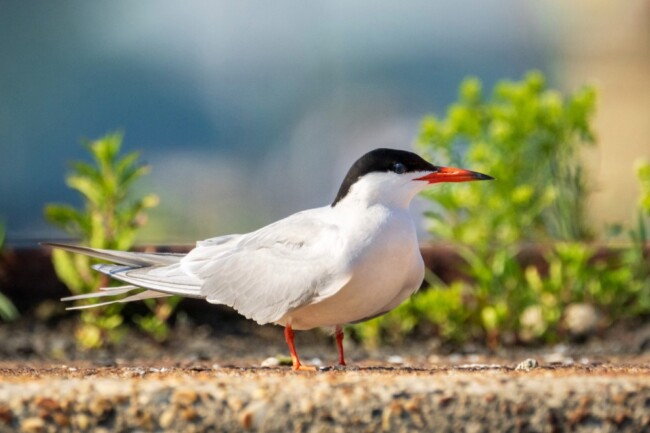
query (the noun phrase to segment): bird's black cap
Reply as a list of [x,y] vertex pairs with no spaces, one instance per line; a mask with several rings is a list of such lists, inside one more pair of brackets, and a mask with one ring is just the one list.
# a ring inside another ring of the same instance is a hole
[[437,167],[422,158],[418,155],[412,152],[401,150],[383,148],[379,148],[371,151],[359,158],[350,168],[341,185],[337,195],[331,206],[334,206],[347,195],[352,185],[360,178],[368,173],[377,172],[387,172],[391,171],[400,174],[407,172],[427,172],[437,170]]

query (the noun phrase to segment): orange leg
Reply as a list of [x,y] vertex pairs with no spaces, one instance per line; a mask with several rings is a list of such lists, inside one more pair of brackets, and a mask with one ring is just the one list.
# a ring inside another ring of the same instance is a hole
[[289,348],[292,360],[293,370],[301,370],[301,364],[296,351],[294,343],[294,333],[290,325],[285,325],[285,339]]
[[343,344],[344,334],[343,330],[341,326],[336,326],[335,336],[339,355],[339,365],[343,366],[347,365],[346,364],[344,357],[344,353]]

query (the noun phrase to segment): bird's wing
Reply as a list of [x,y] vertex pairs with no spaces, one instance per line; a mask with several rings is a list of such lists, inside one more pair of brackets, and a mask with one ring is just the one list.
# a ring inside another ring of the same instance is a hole
[[201,293],[209,302],[229,305],[241,314],[262,324],[276,322],[292,309],[307,304],[316,297],[322,297],[327,293],[335,293],[349,278],[336,267],[339,238],[339,229],[318,217],[317,209],[299,213],[229,242],[227,248],[220,244],[200,246],[190,252],[181,262],[181,267],[189,274],[202,279]]

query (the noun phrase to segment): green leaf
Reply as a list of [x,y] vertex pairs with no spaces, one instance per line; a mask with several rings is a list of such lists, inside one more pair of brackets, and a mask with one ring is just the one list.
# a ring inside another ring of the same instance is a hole
[[142,165],[144,166],[130,167],[124,170],[120,179],[121,187],[125,189],[130,187],[133,183],[141,177],[147,174],[151,171],[150,167],[146,165]]
[[69,175],[66,180],[66,184],[71,188],[75,189],[83,194],[86,199],[94,206],[98,207],[102,205],[104,198],[101,186],[95,183],[90,178],[74,175]]
[[[52,251],[52,258],[55,271],[59,279],[75,294],[90,292],[91,290],[87,289],[73,260],[72,254],[64,251],[56,249]],[[89,265],[89,263],[86,258],[87,265]]]
[[71,206],[65,205],[54,205],[46,205],[45,210],[45,216],[48,221],[49,222],[71,233],[80,233],[85,225],[85,216],[79,211]]
[[0,292],[0,318],[6,321],[11,321],[16,319],[19,315],[17,310],[9,299]]
[[97,168],[88,163],[81,161],[76,161],[71,164],[74,171],[76,175],[90,179],[93,183],[101,184],[101,173],[97,169]]

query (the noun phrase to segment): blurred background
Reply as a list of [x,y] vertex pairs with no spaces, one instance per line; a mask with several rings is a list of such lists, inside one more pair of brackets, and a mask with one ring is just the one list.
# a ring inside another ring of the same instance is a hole
[[296,1],[260,2],[156,1],[91,3],[80,1],[0,2],[0,216],[6,221],[8,245],[32,245],[43,239],[61,238],[61,232],[44,222],[43,207],[46,202],[81,203],[77,193],[64,186],[70,160],[88,159],[80,140],[94,139],[119,128],[125,132],[125,150],[138,150],[154,170],[138,187],[159,194],[162,203],[150,212],[150,220],[138,243],[185,243],[219,234],[248,231],[299,210],[329,204],[352,160],[375,147],[411,148],[425,113],[441,113],[455,98],[458,85],[468,74],[479,77],[488,89],[500,78],[518,79],[533,67],[547,74],[551,86],[570,91],[585,83],[594,83],[600,93],[595,127],[600,145],[585,155],[593,192],[588,213],[597,231],[612,221],[629,222],[638,192],[632,164],[641,156],[650,157],[650,3],[644,0],[617,1],[591,0],[522,2],[515,0],[414,1],[406,3],[333,1],[311,5]]

